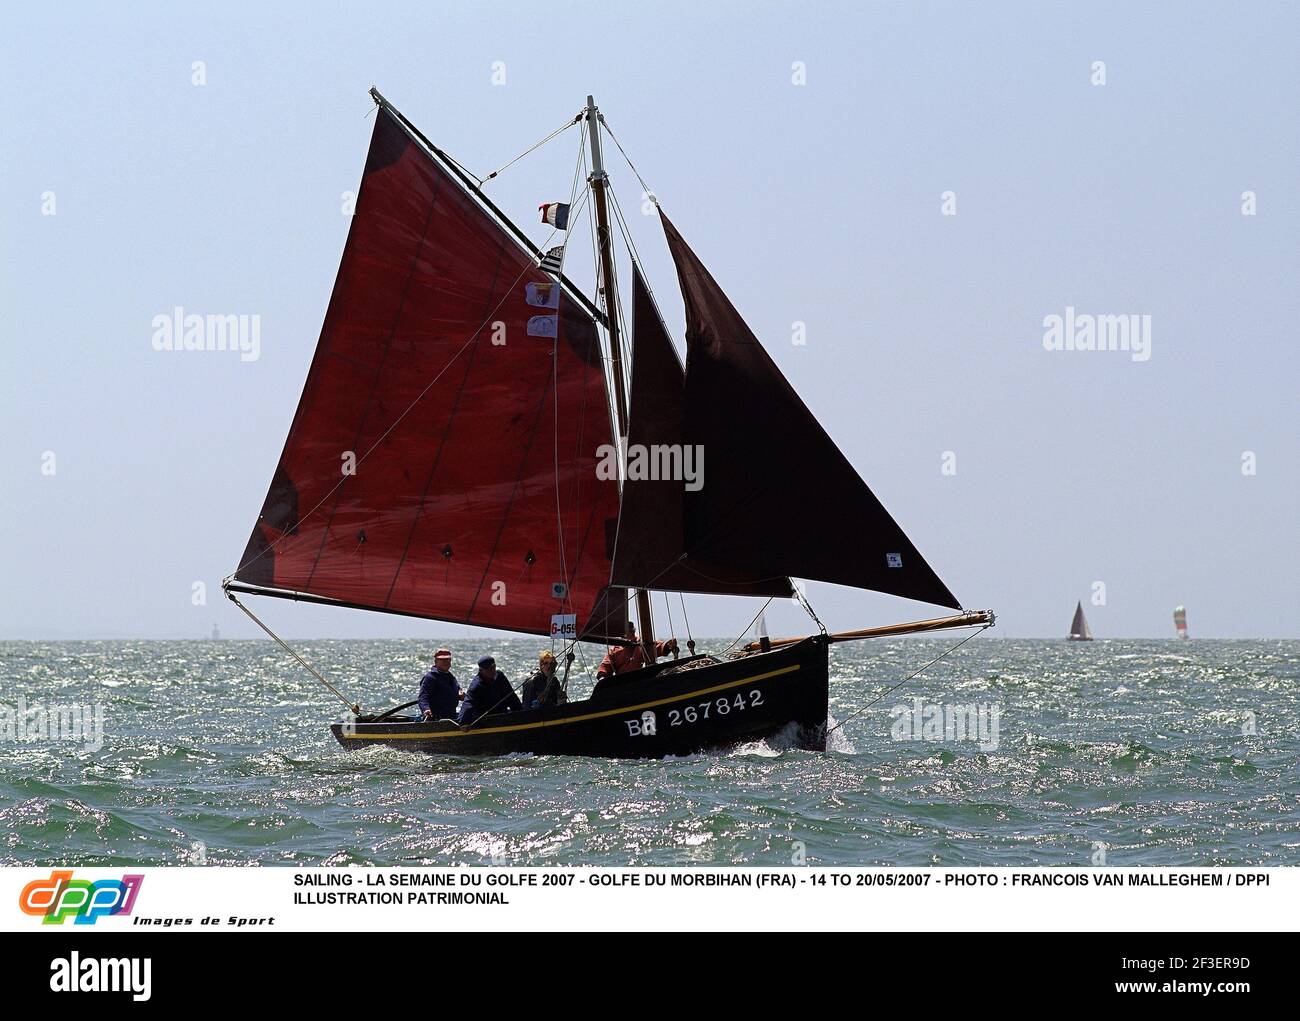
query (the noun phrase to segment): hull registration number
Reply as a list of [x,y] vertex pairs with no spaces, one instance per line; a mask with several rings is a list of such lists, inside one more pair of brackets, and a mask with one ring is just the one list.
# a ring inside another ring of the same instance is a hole
[[[696,724],[714,717],[721,717],[755,708],[764,704],[763,693],[756,688],[746,692],[740,692],[732,696],[721,696],[667,711],[667,725],[673,727]],[[629,736],[653,736],[657,733],[660,721],[655,711],[647,710],[638,717],[624,720]]]

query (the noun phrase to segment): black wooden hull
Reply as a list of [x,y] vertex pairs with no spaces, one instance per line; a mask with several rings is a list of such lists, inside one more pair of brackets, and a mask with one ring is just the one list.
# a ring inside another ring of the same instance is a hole
[[559,754],[614,758],[659,758],[755,740],[790,728],[799,746],[824,750],[828,700],[828,642],[818,635],[796,644],[736,660],[666,673],[672,661],[600,683],[590,698],[556,707],[489,716],[466,728],[449,721],[344,721],[331,725],[331,732],[344,747],[353,750],[378,744],[422,752],[469,756],[488,756],[512,753]]

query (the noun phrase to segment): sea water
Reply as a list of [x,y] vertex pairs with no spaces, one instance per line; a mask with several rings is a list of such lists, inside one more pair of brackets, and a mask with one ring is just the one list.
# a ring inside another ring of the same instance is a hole
[[[878,696],[955,640],[931,637],[838,644],[831,652],[831,713],[838,726],[824,754],[798,750],[786,736],[659,762],[520,755],[474,760],[377,748],[345,753],[327,732],[344,707],[272,643],[255,641],[0,642],[0,864],[521,865],[1277,865],[1300,864],[1300,641],[1026,641],[981,636],[897,690]],[[436,641],[319,641],[300,644],[307,657],[347,693],[372,710],[413,698]],[[484,650],[517,683],[535,661],[537,641],[454,642],[463,685]],[[588,687],[591,661],[572,685],[576,694]]]

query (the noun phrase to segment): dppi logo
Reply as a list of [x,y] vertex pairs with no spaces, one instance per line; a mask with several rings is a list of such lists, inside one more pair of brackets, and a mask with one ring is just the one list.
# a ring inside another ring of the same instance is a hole
[[99,917],[110,915],[130,915],[144,875],[124,874],[120,880],[106,879],[93,881],[72,879],[73,871],[56,871],[47,879],[34,880],[24,887],[19,898],[19,906],[24,913],[44,917],[44,924],[62,924],[66,918],[73,917],[76,924],[93,925]]

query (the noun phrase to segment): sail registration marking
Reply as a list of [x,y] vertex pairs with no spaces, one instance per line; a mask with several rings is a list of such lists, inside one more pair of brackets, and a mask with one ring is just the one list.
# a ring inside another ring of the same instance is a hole
[[558,726],[611,716],[631,713],[720,691],[741,686],[799,670],[801,665],[796,664],[739,680],[632,706],[626,706],[564,719],[476,729],[472,727],[441,733],[424,733],[416,734],[394,733],[368,734],[358,733],[347,735],[348,739],[358,740],[423,740],[463,736],[471,734],[484,734],[519,731],[550,726]]

